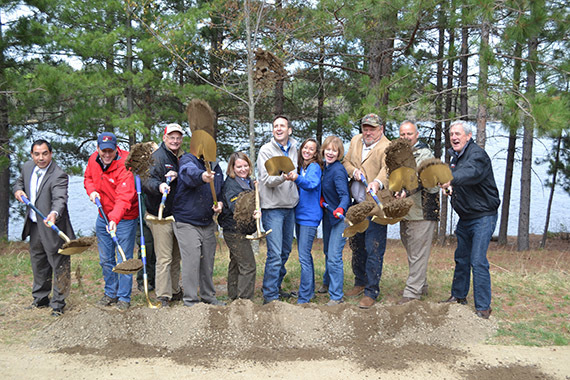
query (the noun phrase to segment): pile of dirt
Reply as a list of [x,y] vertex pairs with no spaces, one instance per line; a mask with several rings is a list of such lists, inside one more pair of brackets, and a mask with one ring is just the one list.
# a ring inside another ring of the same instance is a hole
[[229,359],[268,362],[349,358],[356,361],[364,368],[404,368],[414,361],[430,360],[453,361],[460,353],[461,345],[482,342],[494,333],[497,327],[494,319],[484,320],[476,317],[471,308],[454,305],[423,302],[411,302],[404,305],[376,305],[367,311],[350,304],[328,307],[320,305],[299,306],[276,301],[263,306],[244,300],[237,300],[225,308],[201,304],[189,308],[180,305],[162,309],[135,308],[123,313],[116,310],[91,306],[85,310],[69,312],[35,337],[32,343],[34,348],[70,354],[91,354],[111,358],[122,357],[145,358],[168,357],[181,364],[194,364],[207,365],[214,360]]

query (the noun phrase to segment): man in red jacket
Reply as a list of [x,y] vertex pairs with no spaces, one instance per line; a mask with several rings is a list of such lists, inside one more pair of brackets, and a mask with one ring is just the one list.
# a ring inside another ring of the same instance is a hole
[[90,156],[85,173],[84,186],[91,201],[95,203],[95,199],[99,198],[105,213],[109,220],[108,230],[104,218],[99,214],[96,223],[96,233],[101,266],[105,283],[104,295],[97,303],[102,306],[109,306],[113,304],[120,310],[127,310],[130,306],[132,282],[132,275],[117,274],[111,270],[116,266],[115,247],[109,231],[114,231],[127,259],[133,258],[133,253],[137,228],[138,208],[137,194],[132,173],[125,168],[125,161],[129,153],[118,148],[116,136],[109,132],[102,132],[98,138],[97,151]]

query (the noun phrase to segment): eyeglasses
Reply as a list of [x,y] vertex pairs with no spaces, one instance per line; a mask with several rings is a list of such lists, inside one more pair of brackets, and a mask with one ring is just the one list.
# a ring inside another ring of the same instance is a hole
[[176,141],[174,142],[182,141],[183,139],[183,137],[179,137],[167,135],[167,139],[170,141]]

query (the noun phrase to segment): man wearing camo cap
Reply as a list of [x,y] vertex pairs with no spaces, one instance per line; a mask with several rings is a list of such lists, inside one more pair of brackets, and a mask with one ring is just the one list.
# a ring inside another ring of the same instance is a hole
[[[385,150],[390,142],[384,135],[384,125],[377,114],[368,114],[361,119],[362,133],[353,137],[343,163],[351,180],[350,185],[350,192],[354,200],[354,204],[363,202],[367,197],[369,192],[377,193],[380,199],[391,199],[391,192],[387,190],[388,184],[385,160]],[[368,229],[364,232],[356,234],[349,242],[353,252],[352,267],[355,277],[354,288],[344,293],[348,297],[355,297],[365,293],[359,303],[359,307],[366,309],[371,307],[375,302],[379,294],[379,284],[382,272],[383,258],[385,252],[387,233],[387,226],[376,222],[370,222]],[[368,186],[364,186],[361,176],[365,178]],[[383,213],[378,208],[378,212]]]

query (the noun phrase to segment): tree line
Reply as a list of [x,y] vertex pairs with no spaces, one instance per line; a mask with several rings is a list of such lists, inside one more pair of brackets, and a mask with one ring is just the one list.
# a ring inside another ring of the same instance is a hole
[[[568,121],[570,117],[569,82],[569,7],[565,1],[490,0],[310,0],[89,0],[5,0],[0,3],[0,211],[0,236],[7,236],[11,197],[10,184],[28,153],[23,149],[32,139],[52,133],[58,161],[71,173],[80,174],[98,133],[112,130],[127,144],[158,139],[165,124],[175,122],[186,125],[185,106],[191,98],[206,99],[218,114],[216,130],[219,155],[222,160],[235,150],[249,150],[251,157],[270,135],[265,125],[277,114],[286,114],[292,122],[296,137],[338,135],[348,142],[362,115],[374,111],[386,121],[386,134],[395,138],[399,121],[417,119],[437,157],[448,160],[450,121],[463,118],[477,126],[476,142],[484,148],[486,124],[490,120],[501,121],[509,140],[499,235],[500,242],[506,244],[508,217],[519,218],[517,249],[529,249],[530,189],[533,139],[539,136],[553,137],[550,178],[547,183],[552,193],[557,185],[570,192],[570,178]],[[520,215],[509,215],[513,168],[518,155],[522,161]],[[447,229],[447,203],[442,201],[439,241],[444,242]],[[517,140],[522,140],[522,153],[515,150]]]

